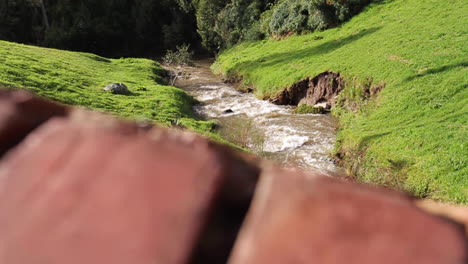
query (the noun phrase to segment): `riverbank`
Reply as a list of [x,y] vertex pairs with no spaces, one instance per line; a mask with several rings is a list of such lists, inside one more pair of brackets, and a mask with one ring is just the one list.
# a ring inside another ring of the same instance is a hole
[[208,120],[214,120],[219,124],[220,134],[231,142],[246,149],[259,156],[274,161],[283,166],[301,168],[307,171],[317,171],[332,176],[341,176],[345,174],[342,169],[335,165],[329,154],[334,147],[337,124],[336,120],[330,115],[302,114],[295,114],[292,106],[281,106],[256,98],[253,94],[237,91],[237,87],[225,82],[211,72],[210,67],[212,60],[202,60],[196,61],[193,67],[184,67],[182,72],[187,72],[187,78],[178,79],[175,85],[181,88],[201,102],[195,108],[196,113]]
[[[465,5],[464,1],[438,1],[394,0],[373,4],[361,14],[339,28],[301,36],[294,36],[281,41],[268,40],[241,44],[221,54],[212,68],[217,73],[234,80],[242,80],[242,86],[253,88],[258,98],[273,99],[285,89],[308,77],[312,78],[326,71],[339,72],[345,79],[346,86],[341,96],[342,101],[348,103],[335,108],[333,112],[340,119],[341,127],[335,152],[351,174],[360,181],[399,188],[420,197],[464,204],[468,204],[468,177],[466,140],[468,117],[468,94],[466,74],[467,48]],[[377,96],[365,101],[365,89],[373,85],[386,86]]]
[[[26,89],[32,91],[38,95],[64,104],[84,107],[99,111],[113,114],[126,119],[157,123],[158,125],[168,127],[175,126],[187,128],[208,136],[218,141],[229,144],[226,140],[222,139],[215,130],[215,122],[198,119],[193,112],[193,106],[198,102],[182,90],[175,87],[166,85],[163,79],[165,71],[157,62],[151,60],[132,58],[110,59],[91,54],[44,48],[0,41],[0,86],[13,89]],[[127,95],[105,92],[102,88],[111,83],[124,83],[130,91]]]

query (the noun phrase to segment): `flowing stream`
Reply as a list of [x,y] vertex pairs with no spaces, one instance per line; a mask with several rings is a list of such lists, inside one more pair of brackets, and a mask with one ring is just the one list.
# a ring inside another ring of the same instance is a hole
[[279,106],[263,100],[257,99],[253,94],[239,92],[231,85],[223,83],[221,79],[213,74],[210,69],[210,61],[198,61],[195,67],[189,67],[185,69],[191,74],[186,78],[181,78],[176,82],[176,86],[180,87],[196,98],[201,103],[195,107],[195,111],[201,116],[207,119],[217,120],[221,126],[221,134],[235,143],[249,147],[255,152],[261,152],[261,156],[278,162],[286,166],[297,166],[305,170],[318,170],[329,175],[342,174],[342,169],[336,166],[330,158],[328,154],[334,146],[337,123],[331,115],[297,114],[293,113],[294,108],[289,106]]

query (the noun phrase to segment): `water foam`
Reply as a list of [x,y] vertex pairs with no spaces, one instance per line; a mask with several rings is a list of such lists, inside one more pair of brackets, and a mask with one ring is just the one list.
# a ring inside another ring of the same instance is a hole
[[288,164],[292,164],[307,169],[317,169],[325,173],[328,170],[333,171],[337,169],[327,156],[333,146],[335,138],[332,119],[319,115],[304,114],[300,115],[292,113],[292,107],[275,105],[269,102],[258,99],[252,94],[241,93],[228,85],[220,82],[206,82],[215,78],[196,77],[197,73],[209,77],[209,69],[204,72],[202,68],[199,72],[193,72],[190,89],[192,95],[202,103],[194,108],[196,112],[205,116],[210,119],[216,119],[228,126],[236,125],[239,119],[252,120],[256,129],[265,135],[263,147],[263,151],[276,160]]

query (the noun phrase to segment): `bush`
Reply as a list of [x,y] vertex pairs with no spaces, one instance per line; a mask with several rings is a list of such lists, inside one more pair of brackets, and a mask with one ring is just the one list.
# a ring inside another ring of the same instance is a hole
[[248,149],[257,155],[262,156],[264,153],[264,144],[266,140],[266,137],[263,131],[257,128],[253,119],[243,117],[239,117],[230,122],[227,126],[222,128],[222,133],[228,140],[245,149]]
[[275,37],[279,37],[295,33],[299,33],[321,30],[337,26],[362,10],[372,0],[356,0],[352,1],[336,0],[288,0],[281,1],[274,5],[271,10],[262,17],[263,29],[271,35]]
[[202,45],[210,51],[215,52],[219,51],[221,47],[221,39],[218,33],[212,29],[215,28],[218,14],[223,8],[226,4],[221,0],[199,0],[196,6],[196,17],[198,30],[197,31],[200,36],[202,40]]
[[326,111],[323,107],[317,107],[311,106],[304,104],[303,104],[299,106],[294,110],[294,113],[299,114],[323,114],[327,113],[327,109]]
[[223,48],[230,47],[242,41],[251,41],[263,39],[265,35],[260,31],[259,19],[266,6],[263,0],[235,0],[231,3],[227,4],[223,10],[218,14],[218,23],[216,24],[215,31],[221,36]]
[[249,41],[262,39],[266,36],[261,28],[259,21],[261,15],[274,0],[233,0],[229,2],[216,0],[201,0],[197,6],[197,16],[198,32],[202,39],[203,45],[212,52],[217,52],[223,49],[228,48],[242,41]]
[[250,41],[259,40],[269,36],[280,38],[291,34],[308,32],[335,27],[361,11],[372,0],[233,0],[228,2],[217,0],[199,0],[197,7],[197,17],[198,31],[206,48],[215,53],[243,41]]
[[193,63],[193,53],[190,49],[190,45],[188,44],[183,44],[179,46],[177,46],[175,51],[171,50],[168,50],[163,58],[163,64],[167,65],[168,66],[183,66],[192,65]]

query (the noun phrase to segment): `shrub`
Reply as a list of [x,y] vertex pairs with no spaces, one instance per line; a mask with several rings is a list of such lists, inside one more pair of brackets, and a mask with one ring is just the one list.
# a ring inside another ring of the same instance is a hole
[[225,5],[224,1],[220,0],[198,0],[196,6],[196,17],[198,30],[197,30],[202,40],[202,45],[210,51],[214,52],[218,51],[221,47],[221,39],[218,33],[213,30],[216,25],[218,15]]
[[177,46],[175,51],[171,50],[168,50],[163,58],[163,64],[167,65],[168,66],[185,66],[193,64],[193,53],[190,49],[190,45],[188,44],[183,44],[179,46]]
[[350,111],[357,112],[367,105],[368,100],[378,95],[378,93],[387,85],[383,82],[375,83],[373,78],[369,77],[365,78],[361,78],[353,77],[345,80],[345,87],[342,92],[338,95],[337,100],[337,104],[341,107],[345,109]]
[[199,0],[197,5],[197,16],[198,32],[201,36],[203,45],[210,51],[215,53],[243,41],[251,41],[263,39],[267,36],[280,37],[295,33],[300,33],[325,29],[336,26],[345,21],[362,10],[371,0],[234,0],[230,1],[210,0]]
[[361,11],[372,0],[356,0],[352,1],[336,0],[288,0],[278,2],[270,11],[263,16],[263,29],[271,35],[275,37],[279,37],[294,33],[301,33],[311,31],[322,30],[336,26],[350,18]]
[[222,133],[229,141],[234,143],[243,148],[248,149],[254,153],[259,156],[263,155],[264,149],[264,145],[266,138],[264,132],[256,127],[255,123],[253,119],[247,118],[239,117],[230,122],[226,127],[222,128]]
[[294,113],[299,114],[323,114],[327,112],[323,107],[317,107],[311,106],[304,104],[303,104],[299,106],[294,110]]
[[233,0],[228,2],[216,0],[200,0],[197,6],[197,16],[198,32],[202,39],[203,45],[209,50],[213,52],[217,52],[221,50],[232,46],[242,41],[249,41],[262,39],[266,36],[261,28],[259,21],[261,15],[274,0]]

